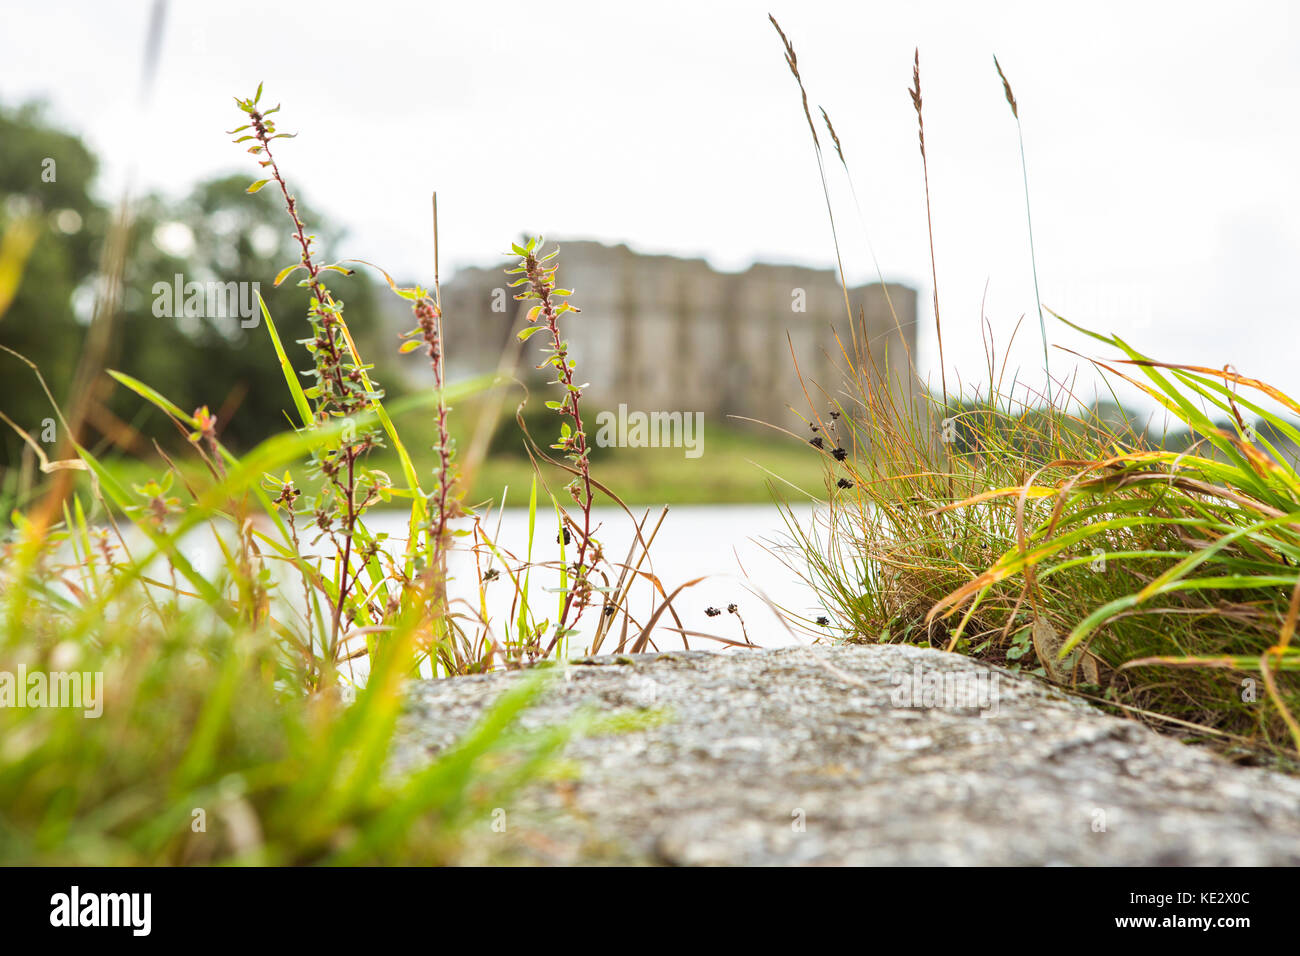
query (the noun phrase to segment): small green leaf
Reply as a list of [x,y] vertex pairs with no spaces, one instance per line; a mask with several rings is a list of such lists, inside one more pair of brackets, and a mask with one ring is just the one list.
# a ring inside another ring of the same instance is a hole
[[285,278],[293,272],[300,268],[303,268],[302,263],[297,264],[286,267],[279,272],[276,277],[273,284],[274,286],[278,287]]

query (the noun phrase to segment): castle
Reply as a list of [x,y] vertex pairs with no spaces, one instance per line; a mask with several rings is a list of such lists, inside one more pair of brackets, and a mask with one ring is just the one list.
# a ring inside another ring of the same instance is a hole
[[[558,285],[574,292],[572,302],[582,313],[565,315],[561,325],[584,383],[584,403],[588,409],[613,409],[623,403],[632,410],[702,412],[710,427],[744,424],[738,419],[752,419],[789,428],[798,424],[788,407],[809,414],[803,387],[824,415],[826,395],[838,396],[846,363],[835,333],[852,355],[843,290],[835,271],[758,263],[742,273],[720,273],[703,260],[635,253],[625,245],[609,246],[593,241],[560,242]],[[536,338],[520,346],[515,335],[524,325],[522,313],[532,302],[516,302],[503,269],[512,263],[504,257],[499,268],[463,268],[441,288],[449,381],[497,369],[507,348],[516,374],[532,386],[541,357]],[[850,289],[849,298],[861,343],[864,329],[873,361],[895,382],[908,382],[909,354],[916,346],[916,291],[890,283],[887,297],[879,284]]]

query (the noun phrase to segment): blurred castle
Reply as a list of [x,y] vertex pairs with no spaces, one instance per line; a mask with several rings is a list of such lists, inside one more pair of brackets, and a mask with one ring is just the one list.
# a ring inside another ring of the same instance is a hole
[[[836,271],[758,263],[742,273],[720,273],[703,260],[635,253],[626,246],[576,241],[560,243],[558,284],[574,291],[572,302],[583,311],[561,320],[582,381],[591,383],[583,396],[587,409],[613,409],[623,402],[632,410],[702,412],[711,424],[736,424],[726,416],[738,416],[791,427],[790,405],[807,416],[809,407],[791,356],[791,344],[809,394],[825,414],[825,393],[837,397],[845,363],[835,333],[852,354],[843,293]],[[532,385],[541,356],[536,336],[520,348],[515,335],[523,327],[522,312],[534,303],[514,301],[503,261],[499,268],[463,268],[441,289],[450,381],[497,369],[505,349],[512,349],[515,374]],[[890,283],[891,312],[880,284],[849,290],[860,343],[864,326],[873,361],[896,383],[908,382],[908,352],[915,349],[916,291]]]

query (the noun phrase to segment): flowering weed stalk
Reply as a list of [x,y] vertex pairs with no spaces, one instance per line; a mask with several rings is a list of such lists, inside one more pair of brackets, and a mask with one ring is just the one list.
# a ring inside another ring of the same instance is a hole
[[[519,340],[525,341],[537,332],[547,332],[550,340],[544,350],[548,357],[537,368],[551,368],[556,376],[551,383],[563,390],[561,399],[547,401],[545,405],[565,418],[558,439],[551,447],[562,452],[574,476],[567,486],[570,497],[582,512],[582,528],[574,528],[578,535],[576,558],[571,567],[573,580],[566,593],[554,634],[546,649],[546,653],[573,630],[592,598],[590,575],[600,552],[592,537],[591,514],[593,499],[588,440],[581,415],[581,396],[586,384],[578,385],[575,380],[576,360],[570,357],[568,344],[561,335],[559,320],[562,315],[581,312],[566,299],[573,293],[556,285],[558,249],[542,255],[543,239],[536,237],[527,240],[524,246],[511,245],[520,262],[506,274],[520,276],[510,283],[512,287],[526,287],[515,299],[537,301],[527,314],[529,326],[518,333]],[[565,543],[571,536],[567,526],[560,530]]]
[[[308,316],[313,335],[300,341],[314,357],[314,369],[307,374],[314,382],[304,395],[315,403],[314,416],[316,423],[339,419],[348,423],[382,397],[382,392],[370,381],[343,322],[343,303],[334,299],[322,278],[327,270],[351,275],[351,270],[339,264],[321,265],[314,258],[313,242],[299,214],[295,196],[291,194],[272,153],[271,141],[294,136],[278,131],[269,116],[279,110],[279,105],[264,112],[258,109],[262,88],[260,84],[254,98],[235,101],[250,121],[231,133],[245,133],[234,142],[256,141],[248,150],[272,175],[249,186],[251,194],[274,180],[281,192],[301,250],[300,263],[286,268],[276,278],[277,285],[300,267],[309,273],[299,284],[310,290]],[[337,650],[341,630],[357,615],[348,606],[348,598],[361,573],[352,569],[359,517],[380,496],[375,476],[363,472],[363,460],[370,450],[383,445],[377,428],[344,427],[336,444],[315,454],[314,464],[327,481],[312,508],[317,527],[333,541],[341,557],[336,572],[336,587],[327,655],[332,657]],[[376,555],[371,543],[356,554],[363,566]]]

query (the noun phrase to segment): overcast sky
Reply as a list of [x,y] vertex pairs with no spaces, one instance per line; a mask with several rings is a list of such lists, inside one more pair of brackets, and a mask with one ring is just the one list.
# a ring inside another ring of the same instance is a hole
[[[430,190],[438,189],[444,265],[489,263],[524,230],[625,242],[640,250],[704,256],[720,268],[742,268],[756,259],[831,267],[834,259],[825,205],[799,97],[766,14],[775,13],[795,45],[814,111],[825,105],[840,134],[863,211],[860,219],[838,166],[828,165],[850,280],[874,279],[867,235],[887,278],[916,285],[930,309],[930,260],[916,121],[909,97],[913,48],[920,48],[939,288],[948,374],[974,383],[986,377],[979,325],[982,298],[1000,349],[1020,316],[1029,314],[1013,359],[1024,381],[1043,382],[1016,129],[992,64],[995,52],[1014,85],[1024,128],[1043,303],[1101,331],[1117,331],[1160,359],[1236,367],[1297,393],[1294,278],[1300,251],[1300,34],[1296,4],[1276,3],[967,3],[776,2],[772,3],[456,2],[169,3],[153,104],[143,116],[136,95],[150,3],[145,0],[50,2],[10,5],[0,37],[0,100],[46,97],[59,121],[84,134],[106,160],[105,195],[113,195],[134,160],[138,185],[178,195],[201,176],[258,168],[223,132],[239,123],[231,98],[266,82],[266,99],[283,104],[280,127],[302,135],[279,146],[280,163],[296,189],[351,230],[343,255],[369,258],[410,279],[431,279]],[[923,313],[920,365],[936,382],[939,366],[932,314]],[[1051,341],[1104,354],[1048,318]],[[1076,361],[1057,353],[1052,372],[1065,373]]]

